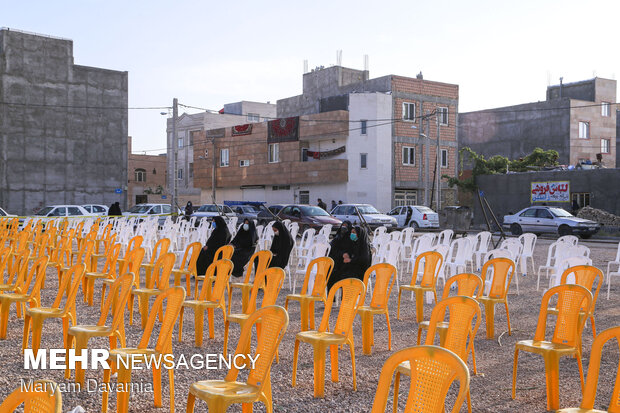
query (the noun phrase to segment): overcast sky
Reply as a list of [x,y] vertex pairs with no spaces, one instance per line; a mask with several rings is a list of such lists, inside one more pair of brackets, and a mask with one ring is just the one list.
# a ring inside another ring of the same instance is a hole
[[[460,88],[460,112],[544,100],[547,84],[557,84],[562,75],[565,83],[597,77],[615,78],[620,72],[619,32],[620,1],[533,0],[505,1],[500,0],[384,1],[245,1],[74,0],[12,1],[0,0],[0,26],[73,39],[75,64],[129,71],[129,106],[171,106],[173,97],[185,104],[218,110],[226,103],[244,100],[269,101],[300,94],[302,90],[303,61],[307,59],[310,67],[336,64],[336,50],[343,50],[343,66],[363,69],[363,56],[368,53],[371,78],[391,74],[414,76],[422,70],[425,79],[458,84]],[[133,152],[165,149],[165,117],[158,111],[129,110],[129,134],[133,136]]]

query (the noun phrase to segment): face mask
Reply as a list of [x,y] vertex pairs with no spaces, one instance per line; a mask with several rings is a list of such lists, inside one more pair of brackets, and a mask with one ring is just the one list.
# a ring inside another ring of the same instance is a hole
[[274,236],[278,236],[279,234],[279,232],[278,231],[274,231]]
[[215,229],[216,227],[216,223],[214,222],[212,222],[212,228]]
[[358,237],[357,238],[357,234],[353,233],[350,234],[350,239],[353,241],[357,241]]
[[249,224],[243,224],[243,227],[244,231],[248,231],[249,229]]

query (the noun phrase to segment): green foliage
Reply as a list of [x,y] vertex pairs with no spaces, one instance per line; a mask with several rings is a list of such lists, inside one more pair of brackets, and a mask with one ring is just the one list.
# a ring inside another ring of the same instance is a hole
[[448,180],[448,185],[452,187],[456,186],[460,189],[469,192],[473,192],[477,190],[476,177],[480,175],[501,174],[507,173],[507,171],[516,172],[525,172],[529,170],[538,170],[543,167],[558,165],[559,153],[554,150],[544,150],[540,148],[535,148],[531,154],[517,160],[510,160],[506,157],[498,155],[493,156],[487,160],[483,155],[478,154],[468,147],[464,147],[459,151],[460,165],[460,174],[462,174],[464,157],[467,156],[473,165],[471,178],[461,179],[444,175],[441,177]]

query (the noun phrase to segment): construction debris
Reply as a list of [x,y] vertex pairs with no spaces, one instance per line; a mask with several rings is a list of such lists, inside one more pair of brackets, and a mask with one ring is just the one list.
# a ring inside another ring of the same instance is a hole
[[612,226],[620,226],[620,216],[615,215],[605,211],[587,206],[579,210],[577,217],[590,220],[601,223],[605,225]]

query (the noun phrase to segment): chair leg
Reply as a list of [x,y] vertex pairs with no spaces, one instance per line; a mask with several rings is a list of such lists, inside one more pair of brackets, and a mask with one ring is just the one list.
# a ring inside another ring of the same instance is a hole
[[183,321],[184,309],[184,307],[181,307],[181,308],[179,316],[179,320],[178,337],[178,341],[181,342],[182,340]]
[[424,313],[424,292],[421,290],[416,289],[415,291],[416,309],[416,321],[419,323],[423,321]]
[[399,290],[397,304],[397,320],[400,320],[400,313],[401,295],[402,291],[399,287]]
[[353,338],[351,335],[351,341],[349,344],[350,351],[352,364],[352,369],[353,387],[354,391],[357,391],[356,372],[355,352]]
[[292,387],[296,387],[296,377],[298,360],[298,356],[300,341],[296,339],[295,341],[293,358],[292,377]]
[[511,334],[511,327],[509,311],[508,305],[507,301],[504,302],[507,318],[508,331],[509,337]]
[[195,400],[195,396],[191,393],[189,393],[188,396],[186,408],[186,413],[192,413],[194,412]]
[[513,365],[513,370],[512,391],[512,399],[516,399],[516,383],[517,373],[518,359],[519,349],[515,348],[514,358]]
[[339,381],[338,370],[339,363],[338,362],[338,346],[336,345],[331,345],[330,348],[331,373],[331,375],[332,382],[337,382]]
[[326,350],[323,344],[315,344],[314,347],[314,398],[324,398],[325,374],[325,368]]
[[389,313],[386,308],[386,319],[388,334],[388,350],[392,351],[391,350],[391,328],[389,316]]
[[559,410],[559,354],[551,352],[544,355],[546,376],[547,405],[548,410]]
[[494,316],[495,304],[491,302],[484,302],[485,310],[486,327],[487,339],[494,339]]
[[397,371],[395,374],[394,385],[394,391],[393,389],[394,394],[393,409],[393,413],[397,413],[398,409],[399,388],[400,378],[401,373]]

